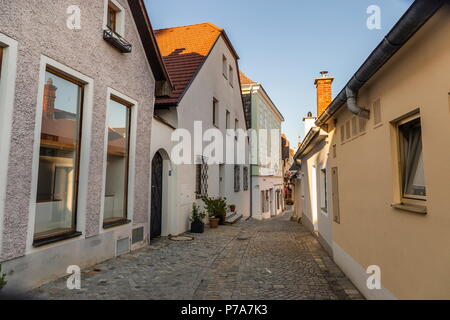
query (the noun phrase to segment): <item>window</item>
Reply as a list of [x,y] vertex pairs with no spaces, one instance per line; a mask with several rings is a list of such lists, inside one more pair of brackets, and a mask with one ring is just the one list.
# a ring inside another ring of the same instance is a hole
[[113,7],[111,3],[108,4],[107,13],[107,27],[112,30],[112,31],[117,32],[117,12],[115,8]]
[[199,199],[203,198],[208,196],[208,165],[204,157],[201,157],[200,162],[199,164],[196,164],[196,198]]
[[226,129],[231,129],[230,124],[230,113],[227,109],[226,111]]
[[108,107],[107,118],[107,153],[106,176],[105,191],[104,214],[103,223],[105,227],[127,221],[128,192],[129,161],[130,139],[131,115],[132,105],[118,98],[111,96]]
[[233,77],[234,73],[233,73],[234,71],[232,66],[230,64],[229,69],[229,83],[233,88],[233,83],[234,79]]
[[249,186],[249,171],[247,166],[246,165],[243,169],[243,190],[246,191],[248,190]]
[[239,165],[235,165],[234,168],[234,190],[235,192],[239,192],[240,190],[240,167]]
[[400,167],[402,187],[402,198],[405,200],[426,200],[426,187],[424,171],[423,158],[421,127],[420,117],[417,115],[399,122],[398,127],[400,158]]
[[45,80],[42,110],[42,118],[40,140],[39,166],[38,173],[34,241],[75,233],[76,221],[79,167],[82,119],[83,99],[83,84],[48,67],[45,73]]
[[227,76],[228,70],[228,66],[227,59],[224,54],[223,57],[222,62],[223,66],[222,64],[223,71],[223,75],[227,80],[228,78],[228,74]]
[[218,127],[218,118],[219,112],[218,103],[218,99],[217,101],[214,97],[213,102],[213,108],[212,113],[213,111],[212,117],[212,121],[214,126]]
[[328,207],[327,204],[327,180],[326,173],[327,173],[326,169],[321,169],[320,174],[320,205],[322,210],[326,212]]
[[343,125],[340,126],[340,131],[341,143],[345,142],[346,138],[345,140],[345,126]]

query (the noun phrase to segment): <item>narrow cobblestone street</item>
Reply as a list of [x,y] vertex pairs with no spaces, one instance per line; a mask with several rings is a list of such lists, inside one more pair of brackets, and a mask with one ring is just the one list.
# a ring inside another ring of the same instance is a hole
[[232,226],[223,226],[215,230],[206,228],[204,234],[195,235],[195,241],[185,242],[176,242],[165,238],[156,241],[150,246],[105,262],[83,271],[81,282],[82,289],[70,291],[66,287],[66,277],[45,285],[29,293],[29,297],[35,299],[235,299],[362,299],[361,295],[335,264],[312,235],[300,224],[290,221],[290,213],[279,217],[266,221],[242,221]]

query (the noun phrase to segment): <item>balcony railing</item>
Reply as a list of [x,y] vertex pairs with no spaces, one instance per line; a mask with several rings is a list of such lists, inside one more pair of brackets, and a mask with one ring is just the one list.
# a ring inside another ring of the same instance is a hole
[[111,29],[105,29],[103,33],[103,38],[109,43],[123,53],[130,53],[132,50],[132,45],[128,42],[122,37]]

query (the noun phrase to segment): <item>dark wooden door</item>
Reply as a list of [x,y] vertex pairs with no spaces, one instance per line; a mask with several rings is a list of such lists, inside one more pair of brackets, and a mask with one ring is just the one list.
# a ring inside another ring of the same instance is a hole
[[163,160],[160,154],[156,153],[152,161],[152,174],[151,203],[151,218],[150,237],[151,239],[156,238],[161,236],[162,222],[162,191],[163,169]]

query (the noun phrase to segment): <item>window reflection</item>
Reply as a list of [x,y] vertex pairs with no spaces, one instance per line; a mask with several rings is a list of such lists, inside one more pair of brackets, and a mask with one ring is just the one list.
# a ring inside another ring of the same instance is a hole
[[109,102],[108,113],[108,136],[107,159],[106,181],[105,192],[104,221],[106,225],[126,220],[127,216],[128,173],[129,151],[129,144],[131,107],[117,100],[113,99]]
[[35,226],[35,240],[53,236],[68,232],[73,232],[75,228],[79,147],[81,127],[82,101],[82,85],[52,71],[46,71],[43,102],[40,148]]

